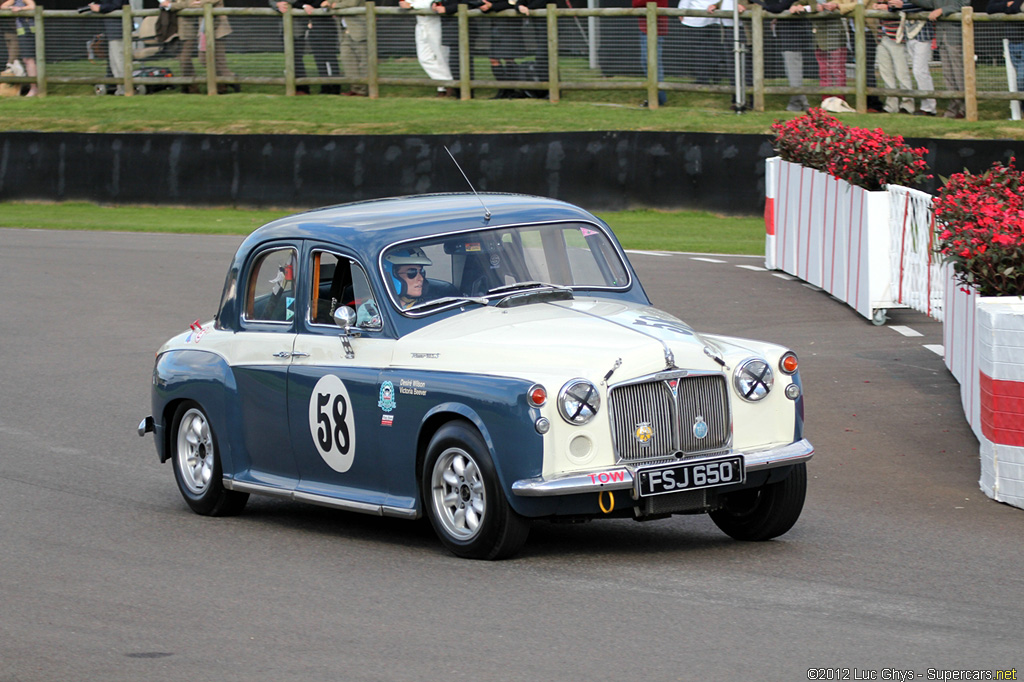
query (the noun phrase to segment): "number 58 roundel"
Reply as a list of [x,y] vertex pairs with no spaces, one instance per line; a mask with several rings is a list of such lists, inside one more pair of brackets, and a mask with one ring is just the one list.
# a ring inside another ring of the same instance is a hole
[[347,390],[340,378],[334,375],[325,375],[315,385],[309,403],[309,423],[311,435],[318,451],[326,463],[334,470],[343,473],[349,470],[353,464],[355,449],[355,431],[350,398]]

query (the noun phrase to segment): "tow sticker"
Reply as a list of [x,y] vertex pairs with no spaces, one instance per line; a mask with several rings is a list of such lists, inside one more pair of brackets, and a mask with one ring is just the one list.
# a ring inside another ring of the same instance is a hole
[[350,398],[346,387],[339,377],[328,374],[319,379],[313,390],[309,404],[309,422],[310,430],[315,446],[327,465],[340,474],[349,470],[353,464],[356,440],[353,411]]

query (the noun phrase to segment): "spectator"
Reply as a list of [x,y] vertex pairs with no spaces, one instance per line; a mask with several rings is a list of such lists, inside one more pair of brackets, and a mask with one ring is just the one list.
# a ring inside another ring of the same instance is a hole
[[[442,21],[442,44],[449,48],[449,68],[455,79],[460,81],[461,77],[458,42],[458,29],[457,24],[454,20],[457,14],[459,5],[464,4],[470,9],[480,8],[483,4],[482,0],[433,0],[432,9],[442,17],[452,19],[452,21]],[[471,21],[469,26],[470,36],[470,53],[475,42],[476,34],[478,30],[479,22]],[[474,66],[471,54],[469,61],[470,69],[470,80],[474,79]]]
[[[181,68],[180,76],[195,77],[193,58],[197,53],[197,47],[203,46],[205,52],[205,37],[200,34],[202,23],[200,17],[188,17],[178,16],[178,31],[181,42],[179,57]],[[228,69],[226,59],[226,48],[223,40],[233,31],[226,16],[217,16],[214,20],[214,62],[216,75],[219,79],[234,80],[236,75]],[[224,6],[223,0],[160,0],[160,6],[176,12],[185,9],[200,9],[205,4],[210,4],[216,9]],[[184,85],[181,90],[186,93],[194,93],[199,91],[195,85]],[[225,92],[227,88],[226,84],[218,86],[218,92]],[[120,3],[123,0],[102,0]],[[236,83],[232,89],[241,90]]]
[[[811,25],[815,50],[815,56],[819,69],[819,83],[822,88],[846,88],[846,78],[847,38],[845,23],[838,15],[826,19],[814,20]],[[832,0],[822,3],[817,3],[813,0],[797,0],[803,7],[803,12],[813,12],[815,4],[818,12],[833,12],[837,11],[841,14],[849,13],[856,4],[855,0]],[[845,100],[844,94],[824,92],[822,101],[832,95]]]
[[[340,49],[341,53],[341,62],[346,78],[356,81],[365,81],[368,76],[367,32],[365,15],[346,15],[341,18],[342,33]],[[334,9],[365,8],[365,0],[324,0]],[[351,83],[350,89],[346,94],[352,96],[368,96],[368,85],[364,83]]]
[[[307,79],[307,73],[305,68],[304,55],[306,51],[306,35],[308,28],[308,22],[299,17],[293,17],[292,29],[293,39],[293,68],[296,79]],[[282,15],[294,9],[302,10],[306,0],[269,0],[272,6],[278,10]],[[310,95],[310,89],[309,84],[297,84],[295,88],[295,95]],[[282,41],[284,35],[282,26]]]
[[[321,78],[335,78],[340,76],[339,59],[339,22],[333,17],[315,13],[315,6],[305,1],[301,8],[306,14],[305,27],[306,43],[313,56],[318,74]],[[320,85],[320,94],[341,94],[341,85],[325,83]],[[330,10],[331,6],[330,0],[322,0],[320,7],[326,12]]]
[[[417,15],[416,19],[415,36],[416,52],[419,63],[429,78],[441,81],[449,81],[454,80],[448,62],[450,49],[442,44],[442,30],[440,17],[435,13],[431,15]],[[399,6],[405,9],[413,9],[422,10],[431,8],[434,0],[399,0]],[[454,87],[437,86],[437,97],[452,96],[458,96]]]
[[[664,82],[664,69],[663,48],[664,38],[668,32],[668,16],[659,15],[656,19],[657,37],[656,41],[657,79],[659,83]],[[640,33],[641,60],[646,78],[648,75],[648,52],[647,29],[647,18],[642,16],[638,18]],[[649,1],[654,2],[658,8],[668,8],[668,0],[632,0],[632,7],[637,8],[644,8]],[[659,106],[665,106],[667,102],[667,94],[659,88],[657,96]],[[641,106],[647,107],[649,102],[645,99]]]
[[[897,40],[900,24],[900,20],[882,19],[877,21],[877,41],[876,62],[880,76],[888,89],[913,90],[910,72],[909,57],[905,42]],[[907,96],[903,97],[887,96],[883,108],[889,114],[900,113],[913,114],[915,107],[913,98]],[[890,10],[887,0],[877,0],[870,8],[879,11],[886,12]]]
[[[707,85],[716,82],[722,57],[717,50],[720,40],[720,23],[718,19],[710,16],[685,16],[679,18],[682,26],[684,65],[696,84]],[[686,10],[707,11],[709,7],[715,4],[716,0],[679,0],[678,8]]]
[[18,40],[16,24],[16,19],[0,18],[0,30],[2,30],[3,38],[6,50],[6,64],[11,65],[20,58],[20,52],[18,48]]
[[[1016,88],[1018,93],[1024,92],[1024,23],[1018,22],[1003,22],[1004,36],[1007,39],[1010,59],[1016,73]],[[1022,14],[1022,0],[989,0],[986,11],[990,14]]]
[[[923,19],[910,19],[907,15],[921,12],[922,10],[908,1],[903,1],[901,11],[901,19],[902,33],[897,38],[898,43],[902,37],[906,43],[906,47],[911,63],[911,69],[919,91],[934,91],[934,84],[931,73],[930,64],[932,57],[932,41],[934,37],[934,33],[930,23]],[[935,98],[924,98],[915,112],[917,116],[936,116],[937,112],[936,102]]]
[[[487,20],[490,31],[490,44],[489,59],[495,79],[499,81],[521,80],[517,59],[522,59],[524,52],[522,24],[519,19],[502,19]],[[499,12],[512,9],[516,6],[508,0],[484,0],[480,8],[482,12]],[[515,99],[527,97],[521,89],[502,88],[495,94],[494,99]]]
[[[105,17],[103,23],[108,49],[108,63],[110,72],[113,77],[123,81],[116,84],[115,95],[125,95],[123,80],[125,66],[124,53],[124,45],[121,18]],[[120,10],[123,4],[122,0],[100,0],[87,5],[93,13],[107,13]]]
[[[520,64],[520,75],[523,80],[544,81],[549,80],[549,60],[546,19],[530,18],[531,10],[545,9],[548,0],[510,0],[519,12],[524,15],[523,25],[524,47],[528,55],[532,54],[535,59]],[[544,99],[549,96],[549,90],[525,90],[525,94],[530,97]]]
[[[15,31],[17,38],[17,50],[24,64],[26,75],[34,78],[37,74],[35,55],[35,27],[33,18],[18,16],[15,20]],[[0,9],[9,9],[17,14],[26,13],[31,14],[37,5],[33,0],[6,0],[0,5]],[[37,84],[32,82],[26,95],[32,97],[38,94]],[[8,54],[9,58],[12,49],[8,46]],[[15,59],[8,59],[13,63]]]
[[[963,65],[962,30],[960,22],[938,22],[935,30],[940,52],[940,59],[942,67],[944,84],[947,90],[964,92]],[[931,10],[928,15],[929,21],[935,22],[941,17],[956,13],[968,4],[967,0],[915,0],[915,6]],[[949,118],[964,118],[967,110],[963,99],[953,99],[948,102],[944,117]],[[904,0],[889,0],[890,7],[902,8]]]
[[[771,30],[776,34],[781,45],[781,54],[789,87],[804,87],[804,54],[809,50],[812,36],[810,22],[796,19],[788,20],[776,20],[771,22]],[[765,6],[766,11],[773,14],[782,14],[788,12],[795,15],[803,10],[803,6],[790,0],[769,0]],[[807,111],[809,107],[808,97],[803,94],[795,94],[790,97],[786,110],[793,112]]]

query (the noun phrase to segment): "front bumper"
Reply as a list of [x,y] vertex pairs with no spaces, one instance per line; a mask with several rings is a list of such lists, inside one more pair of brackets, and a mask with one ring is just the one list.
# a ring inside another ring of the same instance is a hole
[[[546,478],[540,477],[519,480],[513,483],[512,491],[516,496],[527,497],[543,497],[569,495],[592,492],[634,489],[635,483],[635,474],[638,468],[630,464],[616,467],[580,473],[579,472]],[[809,460],[813,454],[813,447],[808,440],[803,439],[787,445],[771,449],[741,453],[717,453],[713,456],[724,454],[742,454],[745,466],[747,472],[757,471],[796,464]],[[685,461],[700,461],[699,456]]]

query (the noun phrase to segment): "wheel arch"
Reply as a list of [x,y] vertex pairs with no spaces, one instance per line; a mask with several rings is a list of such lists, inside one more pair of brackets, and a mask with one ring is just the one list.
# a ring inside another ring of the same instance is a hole
[[164,462],[171,457],[173,450],[173,419],[182,402],[191,401],[199,405],[206,415],[217,436],[222,469],[225,475],[234,472],[236,444],[234,435],[237,430],[230,428],[232,423],[239,423],[237,400],[233,399],[237,392],[234,376],[229,365],[220,355],[206,351],[188,349],[165,352],[158,357],[154,371],[152,407],[156,425],[156,442],[160,461]]

